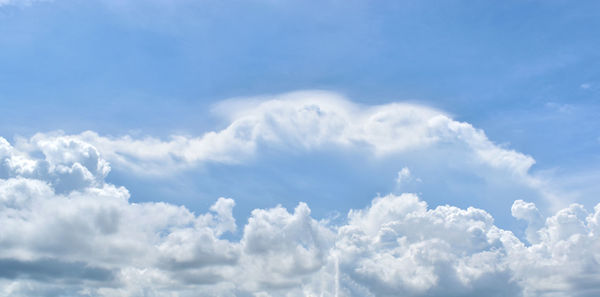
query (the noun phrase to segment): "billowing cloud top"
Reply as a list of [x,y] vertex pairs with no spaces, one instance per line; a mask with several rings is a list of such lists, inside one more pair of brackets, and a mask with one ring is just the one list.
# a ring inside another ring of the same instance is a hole
[[[511,210],[513,217],[527,222],[526,242],[495,225],[493,217],[484,210],[470,207],[465,209],[447,205],[431,207],[415,194],[376,196],[366,208],[350,210],[345,221],[338,224],[312,218],[309,204],[299,203],[292,211],[279,206],[268,209],[254,209],[244,226],[239,226],[232,214],[234,199],[219,198],[205,214],[196,214],[182,206],[156,202],[131,203],[127,189],[105,182],[111,166],[131,169],[134,175],[142,172],[156,174],[188,168],[204,162],[239,163],[254,157],[264,147],[286,150],[316,150],[326,148],[360,151],[378,158],[423,152],[442,154],[451,152],[466,170],[485,169],[492,179],[502,176],[543,192],[542,181],[528,173],[534,161],[531,157],[500,147],[489,141],[483,132],[433,109],[415,105],[395,104],[371,107],[357,105],[331,93],[309,92],[260,99],[249,105],[238,102],[228,102],[216,108],[232,110],[227,114],[230,124],[222,130],[207,133],[200,137],[174,136],[167,141],[154,138],[108,137],[89,131],[78,135],[40,134],[11,143],[0,137],[0,296],[597,296],[600,292],[600,204],[590,211],[575,203],[545,219],[534,203],[516,200]],[[239,239],[231,239],[230,232],[240,232]],[[407,169],[400,176],[406,179],[412,173]]]
[[[355,104],[334,93],[313,91],[308,91],[242,101],[227,101],[216,106],[215,110],[229,119],[230,123],[225,129],[209,132],[200,137],[172,136],[169,142],[154,138],[134,139],[128,136],[117,138],[103,137],[88,131],[74,137],[95,145],[111,161],[148,173],[164,172],[165,166],[180,167],[190,166],[198,162],[217,162],[236,163],[254,155],[260,146],[278,146],[287,149],[317,149],[329,146],[344,148],[365,148],[378,156],[411,151],[434,146],[460,146],[460,150],[467,150],[479,162],[495,167],[508,169],[515,174],[524,175],[534,162],[532,158],[517,152],[501,148],[489,141],[483,132],[474,128],[469,124],[455,121],[440,111],[417,105],[396,103],[377,106],[363,106]],[[38,141],[45,139],[45,135],[37,135],[33,140]]]

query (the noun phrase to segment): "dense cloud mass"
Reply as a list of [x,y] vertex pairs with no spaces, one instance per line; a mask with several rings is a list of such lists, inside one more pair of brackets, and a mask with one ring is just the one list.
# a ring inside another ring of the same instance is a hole
[[[255,209],[243,227],[239,227],[232,215],[234,200],[220,197],[206,214],[195,214],[184,207],[163,203],[130,203],[127,189],[107,183],[104,179],[111,169],[97,147],[77,137],[54,135],[39,135],[27,140],[21,140],[14,146],[0,137],[0,296],[597,296],[600,292],[600,204],[591,213],[580,205],[574,204],[544,219],[534,204],[519,200],[513,203],[512,215],[529,223],[526,232],[527,242],[523,242],[511,232],[497,228],[491,215],[482,209],[445,206],[431,208],[414,194],[390,195],[373,199],[370,206],[349,212],[346,221],[339,225],[313,219],[308,204],[300,203],[292,212],[279,206],[269,209]],[[240,240],[226,239],[225,233],[234,232],[241,230]]]

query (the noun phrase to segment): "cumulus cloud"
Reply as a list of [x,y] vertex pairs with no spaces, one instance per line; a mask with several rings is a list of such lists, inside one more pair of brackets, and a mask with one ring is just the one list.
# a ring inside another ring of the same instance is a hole
[[411,193],[400,196],[387,196],[374,199],[370,207],[364,210],[349,212],[349,224],[340,228],[340,238],[336,244],[341,259],[340,264],[355,284],[362,287],[374,296],[501,296],[514,295],[520,291],[518,283],[511,279],[511,274],[506,265],[502,249],[505,241],[512,235],[494,226],[492,217],[483,210],[471,208],[465,210],[449,206],[441,206],[434,209],[428,209],[427,204]]
[[[19,176],[43,180],[51,183],[54,189],[61,193],[69,192],[73,190],[83,189],[93,186],[100,186],[103,182],[110,169],[108,162],[101,158],[96,148],[89,144],[73,138],[60,137],[62,138],[40,139],[33,138],[30,142],[22,142],[23,149],[14,149],[4,138],[0,138],[0,178],[7,178]],[[33,159],[27,157],[33,154],[41,154],[45,158]]]
[[[346,221],[336,225],[313,218],[308,205],[301,202],[292,212],[280,206],[252,211],[247,222],[240,229],[231,213],[236,203],[231,199],[220,197],[206,213],[196,214],[181,206],[156,202],[131,203],[127,189],[107,183],[104,179],[110,168],[95,146],[76,137],[43,135],[14,146],[0,138],[0,296],[350,296],[597,296],[600,291],[600,204],[590,212],[580,205],[574,204],[544,219],[533,203],[518,200],[513,204],[512,215],[529,223],[526,244],[511,232],[497,227],[492,216],[484,210],[470,207],[465,209],[447,205],[431,208],[415,194],[390,195],[373,199],[369,207],[349,211]],[[224,234],[238,230],[242,232],[239,240],[225,238]]]
[[543,221],[542,216],[534,203],[526,202],[522,200],[516,200],[511,208],[511,212],[513,217],[523,220],[527,222],[528,226],[526,230],[526,236],[527,240],[531,243],[538,243],[540,239],[539,238],[538,230],[543,226]]

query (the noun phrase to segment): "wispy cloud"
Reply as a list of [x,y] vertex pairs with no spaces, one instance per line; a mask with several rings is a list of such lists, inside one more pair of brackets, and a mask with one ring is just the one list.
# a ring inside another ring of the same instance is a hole
[[8,5],[17,6],[27,6],[31,5],[36,2],[45,2],[54,1],[52,0],[0,0],[0,7],[3,6],[10,6]]

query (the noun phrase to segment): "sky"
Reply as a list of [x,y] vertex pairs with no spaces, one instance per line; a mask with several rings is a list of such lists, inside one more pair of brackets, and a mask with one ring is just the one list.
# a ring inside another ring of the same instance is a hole
[[569,296],[598,296],[600,292],[600,39],[600,3],[593,1],[339,1],[43,0],[0,0],[0,279],[0,296]]

